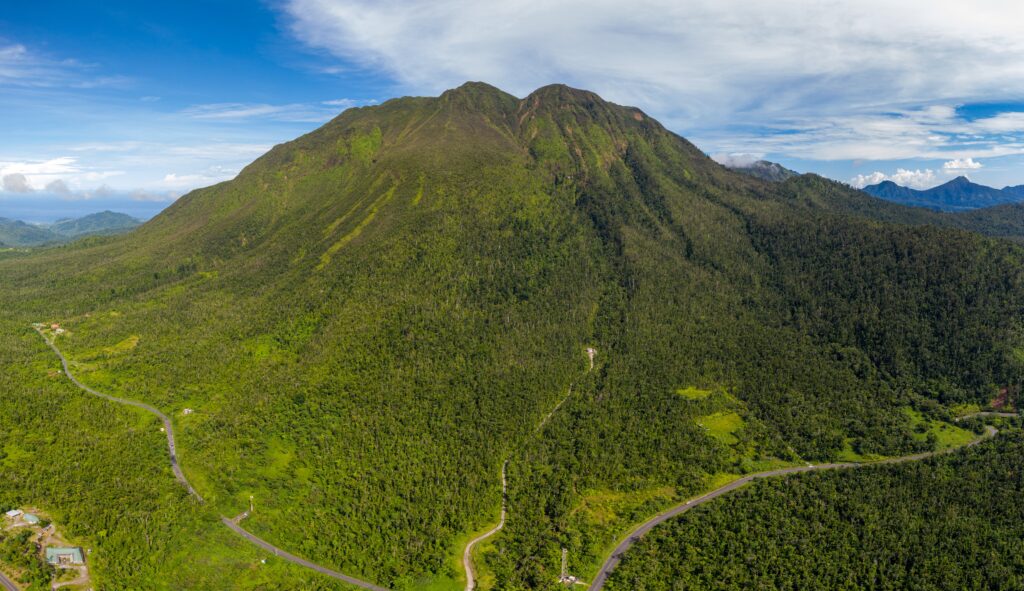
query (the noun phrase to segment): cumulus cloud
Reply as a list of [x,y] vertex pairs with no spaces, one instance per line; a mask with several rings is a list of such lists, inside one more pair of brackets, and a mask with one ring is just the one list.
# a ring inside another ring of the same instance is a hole
[[959,174],[965,171],[979,169],[983,167],[982,163],[976,161],[969,157],[964,159],[956,159],[948,161],[943,164],[943,171],[949,174]]
[[744,168],[749,167],[763,158],[763,155],[744,153],[739,153],[725,154],[719,153],[711,156],[715,161],[725,166],[735,168]]
[[45,186],[45,190],[58,195],[66,197],[71,195],[71,191],[65,181],[60,179],[52,181]]
[[919,170],[911,170],[900,168],[890,175],[877,171],[866,175],[860,174],[850,180],[849,184],[855,188],[859,188],[880,183],[887,180],[891,181],[899,185],[916,189],[925,189],[930,188],[938,184],[935,172],[931,169]]
[[6,191],[16,193],[27,193],[33,190],[24,174],[16,173],[7,174],[2,177],[2,188]]

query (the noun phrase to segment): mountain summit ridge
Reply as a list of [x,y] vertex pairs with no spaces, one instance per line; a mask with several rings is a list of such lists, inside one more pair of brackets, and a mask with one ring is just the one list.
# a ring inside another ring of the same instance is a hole
[[1007,186],[1002,189],[998,189],[975,183],[965,176],[961,175],[949,181],[929,189],[920,190],[902,186],[890,180],[886,180],[874,185],[865,186],[861,190],[873,196],[906,205],[936,209],[942,211],[961,211],[1014,203],[1024,200],[1024,185],[1015,187]]
[[[886,224],[823,206],[851,196],[807,175],[772,184],[730,171],[638,109],[616,105],[585,91],[550,85],[521,99],[475,82],[437,97],[409,97],[347,110],[315,131],[273,148],[229,181],[193,191],[129,235],[0,257],[0,334],[26,379],[9,380],[4,397],[47,418],[39,390],[54,386],[38,363],[39,343],[23,334],[33,322],[60,322],[62,350],[81,368],[80,379],[176,413],[182,467],[214,512],[237,516],[253,498],[260,509],[245,519],[260,536],[309,560],[386,587],[405,588],[434,577],[454,583],[464,542],[494,519],[502,499],[501,466],[508,463],[508,515],[500,551],[480,561],[503,589],[553,586],[561,547],[585,568],[633,525],[625,515],[591,519],[592,491],[675,491],[668,495],[695,495],[722,474],[747,474],[761,462],[832,461],[847,454],[894,455],[927,451],[930,446],[904,408],[937,409],[946,403],[982,403],[993,388],[1020,376],[1019,335],[1024,283],[1017,246],[959,230]],[[53,472],[17,465],[18,477],[67,502],[80,531],[111,530],[95,553],[125,567],[119,585],[149,589],[140,579],[167,581],[171,588],[229,588],[195,581],[210,573],[131,559],[140,532],[136,487],[118,487],[135,501],[107,503],[117,516],[101,523],[72,490],[88,488],[76,470]],[[185,512],[167,512],[149,528],[162,546],[194,553],[177,522]],[[75,397],[51,396],[48,404],[65,404],[79,421]]]

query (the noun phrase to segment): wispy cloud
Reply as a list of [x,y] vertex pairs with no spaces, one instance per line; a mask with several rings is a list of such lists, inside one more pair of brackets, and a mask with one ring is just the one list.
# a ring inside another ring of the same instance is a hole
[[[954,105],[1024,95],[1024,3],[984,0],[967,3],[950,0],[861,0],[857,2],[786,0],[753,3],[743,0],[637,0],[627,5],[614,0],[512,1],[471,3],[460,0],[437,0],[427,3],[397,0],[286,0],[291,32],[307,45],[329,52],[342,62],[385,71],[412,92],[433,93],[469,80],[485,80],[520,95],[549,82],[564,82],[598,91],[607,98],[647,109],[712,152],[762,152],[817,159],[959,158],[1024,153],[1024,140],[995,140],[991,134],[1024,132],[1024,113],[1003,114],[969,124],[956,118]],[[960,135],[959,125],[983,136],[975,143]]]
[[336,116],[342,110],[365,103],[349,99],[337,99],[327,101],[308,103],[274,104],[252,103],[216,103],[195,105],[184,110],[184,114],[195,119],[221,121],[243,121],[257,119],[292,122],[322,123]]
[[126,85],[130,80],[125,76],[97,74],[95,65],[83,63],[75,59],[63,58],[56,58],[31,50],[23,44],[4,44],[0,41],[0,87],[62,87],[82,89]]

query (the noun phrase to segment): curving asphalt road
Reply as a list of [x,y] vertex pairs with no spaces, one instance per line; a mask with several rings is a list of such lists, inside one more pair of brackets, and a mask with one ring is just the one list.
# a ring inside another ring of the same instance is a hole
[[137,401],[120,398],[101,393],[81,383],[71,372],[67,360],[51,339],[47,338],[41,330],[36,329],[39,334],[60,359],[64,373],[73,384],[84,391],[95,396],[117,403],[143,409],[154,415],[162,421],[167,438],[172,470],[176,478],[187,490],[191,496],[202,502],[202,498],[191,485],[180,468],[176,454],[176,448],[172,425],[170,419],[158,409],[150,405]]
[[0,586],[1,586],[8,591],[20,591],[20,588],[12,581],[5,576],[4,573],[0,572]]
[[[167,436],[171,465],[176,478],[186,487],[190,495],[202,502],[202,498],[189,483],[178,465],[173,429],[170,419],[155,407],[141,402],[112,396],[98,392],[78,381],[70,371],[68,362],[56,345],[41,330],[35,329],[60,359],[65,374],[74,385],[88,393],[115,403],[127,405],[143,409],[158,417],[162,422]],[[252,534],[236,523],[248,515],[247,511],[234,520],[222,516],[221,520],[230,529],[248,541],[287,561],[310,569],[325,575],[365,589],[376,591],[389,591],[386,589],[375,585],[324,567],[292,554],[273,545]],[[6,581],[0,573],[0,584],[6,585],[9,591],[20,591],[13,584]],[[504,523],[504,507],[502,520]]]
[[916,461],[976,445],[982,441],[995,435],[997,431],[994,427],[988,426],[984,435],[959,448],[953,448],[941,451],[928,452],[867,463],[832,463],[785,468],[767,471],[748,475],[727,484],[704,495],[684,502],[652,518],[635,529],[624,539],[620,542],[605,561],[591,585],[588,591],[600,591],[611,573],[619,563],[626,551],[652,529],[658,525],[682,514],[691,509],[744,486],[757,479],[776,477],[805,472],[834,469],[845,469],[884,464],[896,464]]
[[466,591],[474,591],[475,587],[475,580],[472,565],[472,548],[477,544],[492,536],[501,530],[504,526],[506,520],[507,510],[507,472],[508,460],[506,460],[502,468],[502,504],[499,524],[494,528],[472,540],[468,543],[464,551],[463,562],[467,580],[466,585]]
[[1018,413],[1012,412],[990,411],[980,411],[956,417],[954,420],[958,422],[967,419],[977,417],[997,417],[1008,418],[1019,417]]
[[222,523],[250,542],[285,560],[305,567],[325,575],[365,589],[376,591],[389,591],[384,588],[365,581],[360,580],[316,564],[278,548],[245,530],[233,520],[222,516]]

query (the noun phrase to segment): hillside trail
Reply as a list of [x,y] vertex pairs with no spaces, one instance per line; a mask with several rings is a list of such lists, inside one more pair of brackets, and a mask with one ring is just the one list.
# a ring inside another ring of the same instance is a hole
[[[468,542],[463,552],[463,565],[466,577],[466,584],[465,591],[475,591],[476,583],[472,560],[472,551],[473,547],[501,531],[504,527],[507,515],[507,468],[510,460],[506,459],[503,464],[501,477],[502,481],[502,503],[499,523],[492,529]],[[564,403],[571,397],[574,385],[570,383],[567,394],[538,422],[535,432],[539,432]],[[597,351],[592,348],[585,349],[589,359],[588,372],[594,370],[594,357]]]
[[[169,418],[159,410],[148,404],[133,400],[121,398],[101,393],[80,382],[71,372],[68,361],[53,341],[40,328],[34,328],[37,332],[60,359],[65,376],[78,388],[94,396],[119,404],[140,408],[157,417],[162,423],[167,438],[172,470],[176,478],[199,503],[203,503],[203,499],[191,485],[178,464],[173,427]],[[240,521],[250,515],[248,510],[233,519],[221,516],[222,523],[244,539],[282,559],[352,585],[373,591],[388,591],[387,589],[317,564],[292,554],[271,544],[252,534],[239,525]]]
[[625,536],[605,560],[589,588],[589,591],[600,591],[611,573],[620,562],[625,552],[656,526],[727,493],[734,491],[756,480],[814,471],[844,469],[852,469],[880,465],[898,464],[918,461],[972,447],[996,435],[998,431],[995,427],[987,426],[984,434],[964,445],[939,451],[926,452],[871,462],[856,463],[848,462],[791,467],[749,474],[698,497],[687,500],[651,518],[635,528]]

